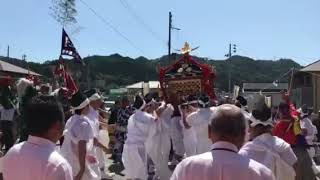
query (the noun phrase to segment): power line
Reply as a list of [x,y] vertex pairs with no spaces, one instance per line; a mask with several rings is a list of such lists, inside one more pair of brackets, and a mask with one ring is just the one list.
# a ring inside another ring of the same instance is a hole
[[133,47],[137,50],[141,52],[143,54],[145,54],[142,49],[141,49],[138,47],[129,39],[114,26],[102,16],[98,13],[86,3],[82,0],[79,1],[82,2],[94,15],[100,19],[103,23],[114,31],[120,36],[124,39]]
[[146,23],[145,22],[134,10],[129,4],[126,0],[119,0],[121,4],[124,8],[128,10],[128,11],[136,21],[144,27],[154,38],[160,41],[162,42],[160,43],[164,43],[165,46],[167,46],[166,41],[163,40],[150,26]]

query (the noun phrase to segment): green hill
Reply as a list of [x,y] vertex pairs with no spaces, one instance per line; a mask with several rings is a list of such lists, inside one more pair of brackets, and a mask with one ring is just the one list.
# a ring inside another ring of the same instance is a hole
[[[67,61],[68,68],[72,73],[77,82],[82,82],[86,80],[86,74],[89,73],[89,80],[91,85],[95,86],[95,80],[105,81],[105,89],[114,88],[141,81],[158,80],[157,69],[158,66],[164,66],[169,64],[168,57],[164,56],[157,59],[150,60],[144,57],[133,59],[129,57],[124,57],[118,54],[114,54],[109,56],[91,56],[84,58],[86,64],[85,68],[81,65],[73,63],[71,60]],[[302,67],[291,59],[281,59],[276,61],[266,60],[255,60],[248,57],[234,56],[226,60],[209,60],[208,58],[192,57],[202,63],[207,63],[212,65],[215,67],[217,74],[216,87],[222,90],[228,90],[228,73],[230,68],[232,84],[237,84],[241,85],[244,82],[271,82],[293,67],[298,69]],[[26,62],[21,60],[9,58],[11,59],[0,57],[0,59],[22,67],[27,67],[28,65],[30,69],[45,76],[48,81],[53,78],[53,71],[54,67],[58,62],[57,60],[49,61],[42,63]],[[178,54],[173,54],[172,57],[177,60],[181,56]]]

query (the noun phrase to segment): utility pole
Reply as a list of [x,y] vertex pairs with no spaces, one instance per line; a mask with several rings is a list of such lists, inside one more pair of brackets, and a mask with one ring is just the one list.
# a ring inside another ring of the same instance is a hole
[[25,55],[27,54],[23,54],[22,56],[22,60],[25,61],[27,56]]
[[168,48],[168,52],[169,64],[171,61],[171,31],[174,30],[182,30],[178,28],[172,26],[172,14],[173,13],[169,12],[169,33]]
[[[235,55],[236,51],[236,44],[231,44],[230,42],[229,47],[228,54],[224,55],[229,58],[227,60],[231,58],[234,53]],[[228,60],[227,64],[228,62],[228,71],[229,69],[228,74],[228,91],[231,95],[231,64]],[[232,47],[233,45],[233,49],[232,51]]]
[[229,58],[233,55],[232,54],[231,48],[232,44],[229,44],[229,51],[228,56]]
[[9,44],[7,47],[7,58],[11,57],[10,56],[10,53]]
[[171,61],[171,37],[172,23],[172,14],[173,13],[169,12],[169,34],[168,49],[168,53],[169,65]]
[[91,88],[90,77],[90,73],[89,60],[86,65],[86,71],[87,75],[86,73],[87,84],[87,88],[90,89]]
[[236,50],[237,46],[236,44],[231,44],[230,42],[229,47],[229,49],[227,55],[226,53],[225,57],[231,58],[233,54],[234,55],[236,53],[237,49]]

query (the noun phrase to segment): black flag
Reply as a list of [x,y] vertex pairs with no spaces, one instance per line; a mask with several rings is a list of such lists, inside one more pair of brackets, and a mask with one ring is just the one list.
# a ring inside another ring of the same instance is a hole
[[62,35],[62,42],[61,51],[61,55],[65,55],[73,57],[77,63],[85,64],[83,63],[85,62],[83,62],[81,57],[77,51],[71,40],[68,35],[63,28]]

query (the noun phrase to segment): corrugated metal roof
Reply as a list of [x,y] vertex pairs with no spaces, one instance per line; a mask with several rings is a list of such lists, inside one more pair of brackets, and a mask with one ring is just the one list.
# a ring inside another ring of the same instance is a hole
[[319,72],[320,70],[320,60],[317,61],[306,66],[299,71],[308,72]]
[[[143,81],[130,85],[126,86],[127,89],[141,89],[143,88],[143,84],[144,82]],[[160,85],[159,81],[150,81],[148,82],[149,84],[149,88],[155,89],[160,87]]]
[[247,90],[251,90],[249,89],[256,90],[260,90],[264,89],[269,90],[280,90],[287,89],[288,87],[288,83],[277,83],[277,86],[274,85],[276,84],[270,83],[243,83],[243,87],[244,91]]
[[41,76],[41,75],[32,71],[28,71],[28,70],[17,66],[0,60],[0,71],[10,72],[22,74],[27,74],[25,75],[29,74],[37,76]]

